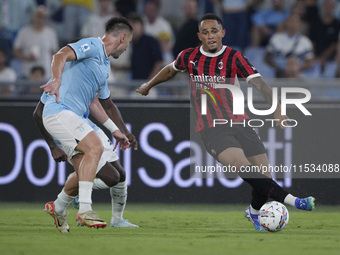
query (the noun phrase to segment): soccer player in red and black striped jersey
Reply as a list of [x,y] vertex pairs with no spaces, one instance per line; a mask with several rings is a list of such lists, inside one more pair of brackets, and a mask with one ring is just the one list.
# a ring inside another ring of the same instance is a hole
[[[241,125],[230,126],[226,125],[219,125],[214,127],[213,119],[223,119],[234,122],[241,122],[249,118],[247,114],[239,115],[233,115],[233,96],[228,89],[223,88],[220,84],[238,85],[237,77],[241,77],[258,89],[266,101],[271,105],[272,101],[272,90],[266,83],[256,69],[240,52],[222,44],[222,39],[225,35],[222,20],[214,14],[206,14],[200,19],[198,36],[203,46],[183,50],[177,57],[175,61],[164,68],[148,82],[141,85],[137,92],[146,96],[151,88],[174,77],[179,71],[188,71],[190,78],[191,100],[192,108],[196,111],[197,121],[196,131],[200,133],[207,150],[213,157],[226,166],[232,165],[238,169],[240,177],[253,187],[251,204],[246,210],[246,217],[253,222],[256,230],[264,230],[258,222],[258,211],[268,198],[306,210],[310,211],[314,209],[314,197],[309,197],[300,199],[290,194],[279,186],[276,182],[272,180],[269,172],[265,173],[258,172],[252,173],[246,173],[239,170],[243,168],[254,166],[270,166],[263,143],[252,128]],[[287,115],[282,115],[279,102],[273,116],[277,125],[283,128],[282,121],[288,119]],[[214,104],[213,100],[206,100],[203,105],[201,101],[205,99],[203,95],[215,92],[220,103]]]

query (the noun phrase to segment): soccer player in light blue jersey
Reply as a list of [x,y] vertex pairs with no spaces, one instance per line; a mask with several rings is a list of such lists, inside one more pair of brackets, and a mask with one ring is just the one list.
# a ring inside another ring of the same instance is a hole
[[[124,211],[127,200],[127,183],[125,177],[125,170],[121,165],[117,154],[114,150],[110,140],[100,128],[87,118],[88,114],[84,116],[85,121],[92,127],[99,137],[104,147],[104,151],[102,155],[96,171],[96,177],[93,184],[93,189],[109,189],[111,198],[112,210],[111,227],[130,228],[136,228],[138,226],[129,222],[123,218]],[[55,225],[58,230],[63,233],[69,232],[70,228],[67,222],[66,208],[74,201],[76,206],[77,197],[78,193],[78,175],[74,172],[68,176],[68,177],[62,190],[58,195],[56,200],[48,203],[46,207],[53,208],[54,215],[51,215],[50,211],[46,210],[55,220]],[[62,145],[49,134],[44,127],[42,121],[42,113],[48,96],[44,92],[34,111],[33,116],[36,124],[40,132],[49,146],[53,159],[58,162],[67,160],[71,164],[70,158],[75,157],[83,157],[79,153],[75,155],[67,155],[63,150]],[[110,98],[101,101],[109,116],[117,125],[122,132],[129,138],[130,146],[137,150],[138,144],[133,134],[127,128],[121,115],[119,110]]]
[[[91,126],[82,118],[89,110],[90,103],[100,106],[99,99],[104,99],[110,97],[107,83],[110,67],[109,56],[117,58],[125,51],[132,39],[132,27],[124,17],[113,17],[106,23],[105,34],[102,38],[86,38],[67,45],[58,51],[53,57],[51,68],[52,77],[46,84],[41,86],[48,95],[43,114],[43,124],[47,131],[61,143],[66,154],[70,155],[75,151],[79,151],[83,154],[80,161],[77,156],[71,159],[79,180],[79,209],[76,220],[78,224],[98,228],[107,226],[106,222],[100,219],[92,210],[92,189],[97,167],[104,149],[100,139]],[[122,151],[130,146],[128,138],[122,133],[104,111],[99,110],[92,113],[94,117],[110,131],[116,140],[116,146],[120,141]],[[53,214],[53,204],[47,204],[47,210]]]

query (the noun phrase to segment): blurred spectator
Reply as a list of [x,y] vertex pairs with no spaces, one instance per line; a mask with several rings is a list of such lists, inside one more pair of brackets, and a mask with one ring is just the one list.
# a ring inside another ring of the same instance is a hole
[[168,64],[174,60],[174,58],[172,52],[171,39],[168,33],[160,33],[157,37],[158,40],[160,44],[162,53],[163,63],[164,66]]
[[6,53],[7,59],[7,65],[9,64],[11,59],[12,59],[13,47],[13,45],[15,37],[15,32],[12,31],[5,27],[1,27],[0,25],[0,48]]
[[144,12],[145,16],[143,18],[144,28],[145,34],[153,36],[155,38],[160,38],[160,35],[164,36],[164,34],[168,34],[167,35],[170,39],[168,45],[162,45],[167,47],[162,49],[163,51],[167,51],[170,47],[171,51],[175,41],[175,40],[173,31],[171,26],[170,23],[159,14],[160,5],[160,1],[158,0],[146,0],[144,8]]
[[110,58],[111,66],[111,74],[109,78],[108,82],[115,82],[126,81],[130,79],[131,56],[132,52],[132,44],[131,42],[129,46],[123,54],[122,53],[118,59],[116,59]]
[[338,20],[336,20],[334,13],[336,5],[335,0],[323,0],[319,11],[319,15],[314,17],[314,21],[310,28],[310,37],[314,45],[316,59],[320,65],[320,70],[323,74],[325,68],[328,61],[334,60],[335,55],[336,51],[336,47],[338,40],[338,36],[340,29],[340,24]]
[[117,0],[115,1],[115,5],[117,12],[119,12],[122,16],[127,17],[129,14],[137,11],[137,3],[141,0]]
[[295,14],[299,16],[300,16],[302,24],[301,29],[301,33],[307,36],[308,36],[309,26],[308,21],[306,15],[306,5],[305,0],[296,0],[295,4],[291,7],[291,14]]
[[7,59],[6,52],[2,49],[0,49],[0,95],[3,96],[10,96],[15,89],[15,85],[14,84],[16,80],[16,75],[15,71],[6,65]]
[[247,15],[247,10],[250,0],[211,0],[219,5],[222,12],[222,19],[225,26],[226,31],[226,35],[223,39],[223,44],[233,47],[234,46],[241,47],[239,48],[244,49],[248,44],[248,37],[249,29]]
[[155,75],[163,66],[162,52],[158,40],[144,33],[143,22],[141,18],[138,14],[129,14],[128,19],[133,28],[134,33],[132,45],[131,65],[132,79],[149,79]]
[[120,14],[115,11],[114,8],[113,1],[111,0],[97,0],[98,6],[98,11],[92,14],[91,16],[82,27],[81,32],[82,37],[101,37],[105,32],[105,25],[108,20],[114,16],[119,16]]
[[35,66],[33,67],[32,68],[30,72],[29,79],[30,83],[31,82],[28,92],[31,94],[41,94],[42,90],[40,88],[41,85],[46,81],[45,76],[45,72],[43,67],[41,66]]
[[180,28],[177,34],[175,44],[173,48],[173,57],[176,58],[179,53],[183,50],[191,47],[195,47],[199,45],[200,44],[200,40],[199,40],[197,35],[198,31],[198,17],[197,19],[198,10],[197,1],[195,0],[186,0],[183,6],[183,12],[186,19],[184,23]]
[[299,59],[295,56],[291,56],[286,59],[285,69],[284,67],[282,78],[298,79],[301,78],[300,73],[300,68]]
[[219,14],[217,13],[218,9],[218,5],[215,4],[215,0],[198,0],[198,16],[200,17],[207,13],[212,13]]
[[67,42],[73,39],[81,36],[80,32],[82,27],[87,21],[91,15],[94,10],[95,4],[94,0],[62,0],[63,8],[64,31],[64,38],[62,38],[63,42]]
[[299,62],[299,71],[302,72],[312,68],[313,66],[313,60],[314,56],[312,43],[309,38],[301,34],[301,26],[302,24],[300,16],[293,14],[286,19],[284,26],[285,28],[283,32],[278,32],[274,34],[271,38],[266,50],[265,59],[266,63],[275,69],[277,77],[283,77],[284,69],[286,65],[286,61],[289,57],[294,56],[298,58]]
[[37,6],[36,1],[34,0],[0,0],[0,7],[1,19],[0,17],[1,26],[15,33],[20,29],[30,23],[30,18]]
[[46,78],[50,76],[50,65],[52,60],[52,56],[58,49],[58,41],[56,33],[52,28],[46,26],[46,21],[47,17],[46,8],[43,6],[39,6],[35,11],[32,16],[32,24],[21,29],[19,32],[14,44],[14,56],[18,58],[22,61],[22,75],[27,78],[29,77],[29,73],[32,67],[39,65],[43,67],[46,71]]
[[44,4],[46,7],[48,15],[48,25],[50,25],[57,33],[58,40],[60,45],[65,42],[63,38],[64,38],[65,29],[64,27],[63,12],[63,8],[62,1],[60,0],[46,0]]
[[276,32],[288,16],[289,14],[289,10],[285,8],[285,4],[284,0],[272,0],[272,8],[264,10],[261,10],[255,13],[252,17],[253,26],[252,29],[252,46],[257,47],[262,46],[266,46],[272,34]]

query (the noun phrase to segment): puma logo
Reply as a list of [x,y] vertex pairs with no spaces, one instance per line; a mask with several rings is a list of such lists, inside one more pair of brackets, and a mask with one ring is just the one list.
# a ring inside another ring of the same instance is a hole
[[194,66],[196,66],[197,60],[196,61],[192,61],[188,62],[190,63]]

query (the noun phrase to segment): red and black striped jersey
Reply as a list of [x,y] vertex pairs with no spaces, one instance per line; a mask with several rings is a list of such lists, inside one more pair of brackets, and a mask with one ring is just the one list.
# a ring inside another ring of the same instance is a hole
[[[201,46],[187,49],[181,52],[173,63],[173,68],[178,71],[188,71],[190,82],[190,92],[192,108],[196,113],[197,119],[196,131],[202,131],[213,127],[213,119],[224,119],[235,122],[240,122],[249,118],[247,114],[241,115],[233,115],[233,96],[229,89],[223,88],[216,88],[216,84],[222,84],[235,85],[235,78],[240,77],[245,78],[247,82],[252,78],[260,75],[254,66],[251,65],[247,58],[243,57],[240,52],[224,45],[219,52],[213,53],[204,52]],[[202,99],[204,94],[208,94],[204,108],[202,115]],[[217,100],[214,99],[216,96]]]

